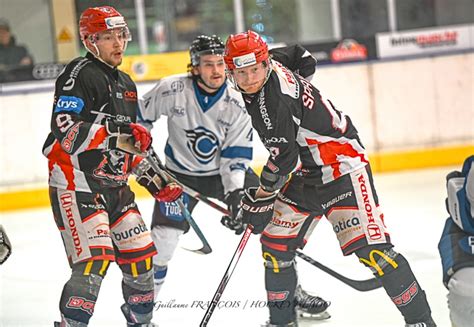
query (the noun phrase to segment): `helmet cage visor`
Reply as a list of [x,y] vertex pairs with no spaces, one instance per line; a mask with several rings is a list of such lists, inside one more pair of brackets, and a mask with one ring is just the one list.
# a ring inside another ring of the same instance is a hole
[[[248,64],[244,66],[238,67],[241,68],[256,64],[261,64],[264,69],[266,70],[265,77],[260,88],[257,92],[263,88],[267,82],[270,77],[272,70],[270,62],[270,59],[252,64]],[[244,94],[252,94],[249,92],[247,92],[240,87],[237,82],[234,75],[235,71],[234,69],[229,69],[227,66],[226,71],[226,76],[230,82],[233,88],[237,91]]]
[[130,32],[127,26],[123,26],[125,27],[118,27],[94,33],[88,36],[89,40],[93,43],[95,43],[98,41],[111,41],[117,38],[120,40],[127,41],[127,42],[132,40],[132,37]]
[[197,66],[200,64],[200,60],[201,56],[208,55],[216,55],[223,56],[224,54],[224,48],[215,48],[213,49],[208,49],[192,53],[191,56],[191,62],[192,66]]

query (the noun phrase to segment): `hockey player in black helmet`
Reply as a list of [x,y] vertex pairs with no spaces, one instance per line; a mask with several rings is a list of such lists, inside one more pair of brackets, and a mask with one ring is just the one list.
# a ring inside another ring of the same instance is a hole
[[[258,186],[258,176],[248,167],[252,157],[252,127],[240,93],[231,88],[226,79],[223,56],[224,44],[217,35],[198,35],[189,47],[190,61],[187,74],[171,76],[160,80],[152,90],[145,94],[140,104],[140,120],[148,129],[162,115],[166,115],[169,135],[165,148],[166,164],[168,169],[179,181],[206,196],[224,201],[232,215],[222,217],[221,223],[237,234],[241,234],[245,228],[237,216],[244,187]],[[159,293],[168,270],[168,263],[172,257],[180,236],[189,229],[189,225],[177,211],[173,204],[156,202],[152,219],[152,233],[158,253],[154,258],[155,282],[155,301],[159,299]],[[305,311],[317,314],[325,311],[329,303],[318,297],[311,296],[301,289],[299,296],[301,306]],[[191,212],[197,203],[195,199],[183,193],[183,201]]]
[[[165,165],[178,181],[196,190],[207,197],[218,199],[226,203],[231,213],[231,217],[222,217],[223,224],[237,234],[243,232],[243,225],[233,224],[232,217],[238,213],[243,188],[253,185],[258,185],[258,176],[248,167],[252,157],[252,128],[240,94],[231,88],[226,81],[223,57],[224,45],[218,36],[198,35],[189,47],[190,61],[187,74],[169,76],[158,81],[154,88],[144,95],[140,105],[139,122],[151,129],[160,116],[166,116],[169,134],[165,149]],[[189,225],[182,215],[175,203],[165,203],[156,201],[152,217],[152,236],[159,253],[153,257],[155,289],[155,301],[159,300],[159,293],[168,271],[168,263],[172,257],[181,235],[189,230]],[[195,199],[183,193],[182,200],[191,213],[198,202]]]

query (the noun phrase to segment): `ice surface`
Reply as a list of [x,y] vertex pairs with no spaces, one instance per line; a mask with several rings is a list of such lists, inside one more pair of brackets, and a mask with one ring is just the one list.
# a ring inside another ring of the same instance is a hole
[[[13,254],[0,269],[0,326],[52,326],[54,320],[59,320],[58,302],[63,285],[69,276],[69,269],[60,237],[49,208],[0,214],[0,222],[5,228],[13,245]],[[375,183],[387,224],[397,251],[403,253],[410,263],[421,285],[427,293],[435,319],[440,327],[450,326],[446,300],[446,290],[443,285],[441,267],[437,245],[447,214],[444,207],[445,189],[445,175],[457,166],[434,169],[375,175]],[[175,326],[198,326],[205,312],[205,303],[211,300],[236,248],[240,238],[220,225],[220,214],[204,204],[199,204],[193,215],[214,250],[210,255],[200,255],[178,248],[169,267],[168,276],[161,293],[162,308],[155,312],[154,321],[162,327]],[[315,293],[333,302],[329,310],[332,316],[329,320],[317,322],[300,321],[300,326],[345,327],[404,327],[402,318],[382,289],[364,293],[356,291],[307,263],[298,259],[298,269],[301,283],[307,291]],[[268,318],[263,281],[263,269],[258,236],[252,235],[221,300],[221,307],[216,308],[208,327],[258,326]],[[372,277],[369,271],[358,262],[356,256],[343,257],[329,223],[323,219],[315,231],[303,252],[352,279],[366,279]],[[120,286],[121,274],[117,266],[112,264],[104,281],[90,326],[126,326],[119,307],[123,303]],[[137,201],[146,221],[150,219],[153,201],[149,199],[142,199]],[[201,245],[192,231],[182,237],[181,246],[197,248]]]

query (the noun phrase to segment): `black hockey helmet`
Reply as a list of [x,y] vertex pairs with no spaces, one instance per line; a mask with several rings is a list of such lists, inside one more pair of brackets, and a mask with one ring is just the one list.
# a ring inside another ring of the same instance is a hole
[[219,37],[215,35],[209,36],[205,35],[201,35],[196,37],[196,38],[191,44],[189,49],[191,60],[191,66],[198,66],[200,62],[200,56],[203,55],[212,54],[219,55],[223,55],[225,46]]

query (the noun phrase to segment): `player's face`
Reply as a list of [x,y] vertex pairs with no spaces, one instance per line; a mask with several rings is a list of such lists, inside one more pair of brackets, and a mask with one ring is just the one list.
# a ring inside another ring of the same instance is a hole
[[11,35],[8,29],[2,27],[1,29],[0,27],[0,44],[4,46],[7,46],[10,42]]
[[200,62],[199,66],[195,67],[194,74],[199,74],[206,85],[202,85],[199,80],[198,82],[203,89],[209,92],[213,92],[217,89],[221,87],[225,81],[225,65],[223,57],[220,55],[207,54],[209,55],[202,55],[200,58]]
[[252,94],[258,92],[263,86],[267,78],[267,67],[262,63],[258,63],[247,67],[237,68],[232,71],[232,75],[235,81],[239,88],[243,90],[244,92]]
[[125,46],[128,37],[126,33],[123,29],[114,29],[105,31],[96,34],[95,41],[96,46],[99,50],[99,55],[102,60],[111,66],[115,67],[119,66],[122,62]]

